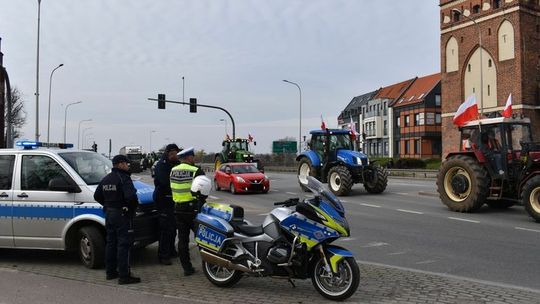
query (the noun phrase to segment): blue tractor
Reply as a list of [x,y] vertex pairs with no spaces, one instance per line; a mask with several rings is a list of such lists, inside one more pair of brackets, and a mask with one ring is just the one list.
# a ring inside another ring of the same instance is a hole
[[336,195],[340,196],[349,194],[354,183],[363,183],[366,190],[370,193],[382,193],[386,188],[388,179],[386,170],[374,162],[370,163],[368,157],[362,152],[354,151],[351,131],[339,129],[326,129],[324,130],[315,130],[310,132],[312,137],[308,145],[309,149],[300,154],[296,159],[298,162],[298,180],[301,188],[306,191],[307,176],[312,176],[324,183],[328,183],[331,191]]

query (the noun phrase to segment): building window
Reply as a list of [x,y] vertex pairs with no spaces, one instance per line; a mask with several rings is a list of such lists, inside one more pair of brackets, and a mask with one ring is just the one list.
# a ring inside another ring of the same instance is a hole
[[414,126],[419,126],[420,124],[420,115],[421,114],[417,113],[415,114],[414,115]]
[[476,14],[480,12],[480,5],[475,5],[472,10],[474,14]]
[[410,144],[409,140],[405,140],[404,143],[404,154],[408,155],[410,153],[410,149],[409,144]]
[[435,105],[437,106],[441,106],[441,95],[437,94],[436,96],[435,94]]
[[442,120],[441,119],[441,115],[440,113],[436,113],[435,118],[435,123],[437,124],[441,124]]
[[515,56],[514,51],[515,53],[514,46],[514,29],[512,24],[507,20],[502,22],[498,32],[498,37],[499,57],[499,61],[505,61],[503,60],[513,59]]
[[500,8],[501,1],[499,0],[493,0],[493,8],[495,9]]
[[396,141],[395,144],[395,153],[396,155],[400,155],[401,148],[400,145],[400,141]]
[[487,95],[490,96],[490,85],[488,85],[487,88]]
[[471,72],[471,64],[468,64],[468,72]]
[[400,116],[396,117],[396,125],[399,129],[400,125],[400,117],[398,117]]
[[492,61],[490,58],[488,61],[488,67],[492,67]]
[[462,14],[455,12],[453,12],[453,20],[454,22],[458,22],[460,19],[460,15]]
[[413,153],[417,154],[421,154],[421,141],[417,139],[417,140],[414,141],[415,148],[415,152]]
[[446,45],[446,71],[447,73],[451,72],[458,71],[459,67],[458,52],[458,43],[455,37],[451,37],[448,41]]
[[406,115],[405,118],[404,125],[405,127],[409,127],[410,123],[410,119],[409,115]]
[[383,125],[384,123],[383,135],[386,136],[388,135],[388,121],[386,120],[384,120]]
[[491,28],[488,28],[488,35],[491,36]]
[[383,152],[385,156],[388,156],[389,152],[388,147],[388,142],[384,142],[384,150]]

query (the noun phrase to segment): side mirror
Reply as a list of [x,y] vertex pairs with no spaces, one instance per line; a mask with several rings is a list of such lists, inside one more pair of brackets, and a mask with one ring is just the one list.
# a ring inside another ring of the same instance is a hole
[[66,178],[62,177],[54,177],[56,178],[52,178],[49,182],[48,189],[52,191],[62,191],[72,193],[80,193],[81,189],[70,179],[69,182]]
[[256,146],[256,141],[253,142],[254,146]]
[[225,142],[222,142],[222,146],[225,146]]

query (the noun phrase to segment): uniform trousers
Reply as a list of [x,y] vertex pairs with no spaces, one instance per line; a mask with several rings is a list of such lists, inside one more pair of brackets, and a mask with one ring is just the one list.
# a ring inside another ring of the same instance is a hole
[[130,268],[129,264],[130,254],[130,250],[133,243],[133,231],[132,226],[133,216],[119,209],[106,208],[106,260],[106,271],[107,275],[113,275],[118,273],[120,278],[124,278],[130,276]]
[[192,203],[185,203],[183,204],[176,204],[175,211],[176,223],[178,231],[178,236],[179,240],[178,245],[178,252],[180,260],[181,266],[186,270],[194,268],[191,263],[189,251],[189,243],[190,231],[193,231],[195,234],[195,225],[194,220],[196,216],[196,210]]

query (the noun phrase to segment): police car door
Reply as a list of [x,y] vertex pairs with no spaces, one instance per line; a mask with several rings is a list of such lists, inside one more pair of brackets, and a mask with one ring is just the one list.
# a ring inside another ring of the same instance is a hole
[[13,199],[13,230],[15,247],[53,248],[60,249],[64,247],[62,235],[67,223],[73,218],[73,211],[75,194],[62,191],[49,191],[49,183],[51,179],[59,177],[67,180],[72,179],[60,164],[47,154],[31,154],[23,153],[19,159],[20,163],[19,177],[16,182]]
[[14,247],[13,239],[12,216],[13,194],[13,177],[15,158],[15,154],[1,154],[0,157],[0,247]]

